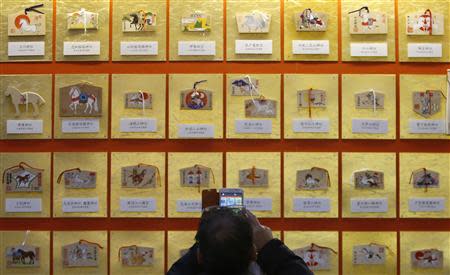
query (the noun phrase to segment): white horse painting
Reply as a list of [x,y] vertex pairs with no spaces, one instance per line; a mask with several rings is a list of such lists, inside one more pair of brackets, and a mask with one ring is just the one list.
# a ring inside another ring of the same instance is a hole
[[19,20],[19,24],[20,28],[23,32],[27,32],[36,33],[37,31],[37,26],[34,24],[30,24],[28,19],[22,18]]
[[39,115],[39,106],[44,105],[45,101],[42,96],[34,92],[29,91],[21,93],[17,88],[10,86],[8,86],[5,92],[5,96],[7,97],[11,97],[11,101],[15,108],[16,113],[15,114],[16,117],[19,117],[21,113],[20,110],[20,105],[25,105],[26,111],[27,113],[28,109],[28,104],[31,104],[33,107],[33,116],[35,117]]
[[249,33],[258,32],[264,32],[268,31],[269,18],[266,14],[258,13],[254,13],[252,14],[248,14],[244,16],[244,19],[241,25],[241,28],[246,32],[251,32]]
[[93,112],[98,113],[99,111],[98,105],[98,101],[95,95],[93,94],[88,94],[81,91],[79,87],[72,87],[69,91],[69,95],[71,98],[71,102],[69,106],[69,108],[75,113],[73,114],[77,114],[77,109],[80,104],[84,104],[85,106],[84,113],[87,114],[92,114]]

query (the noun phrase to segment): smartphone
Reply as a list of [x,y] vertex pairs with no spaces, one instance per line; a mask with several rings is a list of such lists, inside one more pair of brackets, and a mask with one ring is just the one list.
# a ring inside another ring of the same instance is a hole
[[242,189],[236,188],[224,188],[219,190],[219,206],[224,207],[239,208],[243,208],[244,198],[244,192]]

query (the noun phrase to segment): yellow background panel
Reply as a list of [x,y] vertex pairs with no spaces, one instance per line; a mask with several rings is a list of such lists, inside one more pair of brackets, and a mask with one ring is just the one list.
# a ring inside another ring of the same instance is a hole
[[[381,274],[386,275],[393,275],[397,274],[397,232],[343,232],[343,242],[342,246],[343,260],[343,274],[362,275],[377,275]],[[368,245],[372,243],[386,246],[386,261],[384,265],[353,265],[353,247],[360,245]]]
[[[176,205],[177,200],[197,200],[201,201],[201,195],[202,189],[208,189],[213,188],[220,189],[223,185],[223,157],[222,153],[168,153],[168,160],[168,216],[172,218],[185,217],[200,217],[201,212],[195,213],[185,213],[177,212]],[[201,165],[212,169],[213,177],[208,187],[182,187],[180,180],[180,169],[191,167],[195,165]]]
[[[165,193],[165,153],[147,153],[141,152],[137,153],[133,152],[113,152],[111,155],[111,217],[164,217]],[[159,169],[160,179],[155,188],[121,188],[121,168],[124,167],[137,165],[141,163],[155,166]],[[156,212],[120,212],[120,198],[154,198],[156,201]]]
[[[342,139],[395,139],[396,135],[396,75],[364,75],[360,74],[350,75],[342,75]],[[374,134],[352,133],[352,119],[379,119],[388,120],[388,132],[385,134]],[[357,109],[355,103],[355,94],[369,91],[372,89],[384,94],[384,109],[376,109],[376,112],[372,109]]]
[[[107,213],[107,153],[81,152],[72,153],[62,152],[56,152],[53,157],[53,162],[54,166],[53,171],[54,175],[53,182],[53,213],[54,217],[106,217]],[[96,171],[96,189],[69,189],[65,188],[63,179],[59,185],[57,181],[58,176],[65,170],[73,169],[76,168],[80,168],[81,170]],[[99,211],[95,213],[64,213],[62,210],[62,202],[63,198],[94,198],[98,197],[98,207]]]
[[168,270],[180,257],[180,251],[185,249],[189,249],[195,243],[195,239],[196,231],[169,231],[168,234],[168,261],[167,259],[168,265]]
[[[178,138],[178,124],[209,124],[214,125],[214,138],[223,138],[223,75],[219,74],[174,74],[169,76],[169,136],[171,139]],[[182,91],[189,90],[193,88],[194,83],[202,80],[206,80],[208,81],[197,85],[197,89],[204,89],[212,92],[212,110],[181,110],[181,102],[180,95]]]
[[[296,139],[300,138],[309,139],[337,139],[338,137],[339,126],[338,107],[339,96],[338,92],[339,82],[338,84],[339,79],[338,75],[332,74],[328,75],[298,74],[284,74],[284,134],[286,139]],[[298,108],[298,91],[303,90],[312,89],[310,88],[323,90],[327,92],[327,108],[311,108],[311,119],[329,119],[329,133],[297,133],[293,131],[292,123],[294,119],[305,119],[309,118],[309,108]]]
[[[138,74],[112,74],[112,105],[114,110],[111,114],[111,126],[112,138],[148,138],[161,139],[165,137],[165,123],[166,89],[166,76],[162,74],[154,74],[150,75]],[[120,118],[139,118],[141,117],[150,118],[155,118],[157,122],[157,132],[147,133],[130,133],[120,132]],[[140,91],[138,90],[147,91],[152,95],[152,108],[143,110],[141,109],[129,109],[125,108],[125,97],[126,93]]]
[[[399,179],[400,193],[400,218],[410,218],[414,217],[419,218],[448,218],[450,206],[449,205],[450,190],[449,185],[450,155],[446,153],[400,153]],[[446,209],[442,212],[409,212],[409,199],[414,198],[428,198],[430,197],[444,197],[446,200]],[[414,188],[410,181],[412,172],[423,167],[439,173],[440,184],[439,188],[428,188],[426,192],[423,188]]]
[[[110,236],[110,275],[134,274],[138,275],[157,274],[164,274],[164,231],[111,231]],[[143,247],[150,247],[154,249],[154,263],[149,266],[123,266],[121,262],[120,263],[119,252],[121,247],[131,246],[135,245]]]
[[239,171],[245,169],[251,169],[253,166],[258,169],[264,169],[268,170],[268,187],[244,187],[244,198],[272,198],[272,211],[253,211],[257,217],[267,218],[268,217],[280,217],[281,200],[280,195],[281,189],[280,185],[281,177],[280,179],[281,167],[281,156],[279,152],[272,153],[266,152],[262,153],[248,152],[241,152],[237,153],[234,152],[226,154],[226,162],[227,188],[239,188]]
[[[288,0],[284,0],[284,55],[286,61],[338,61],[338,7],[337,0],[316,0],[308,1]],[[326,32],[296,32],[296,23],[293,16],[308,8],[312,9],[313,11],[325,13],[328,15],[328,24]],[[328,40],[330,44],[330,54],[326,55],[312,55],[292,54],[292,40]]]
[[[396,157],[395,153],[342,153],[342,213],[343,217],[361,217],[396,218]],[[366,170],[366,169],[371,170],[384,172],[384,189],[374,189],[372,190],[356,189],[353,177],[353,173],[357,171]],[[388,211],[385,213],[351,213],[351,198],[357,199],[382,198],[386,198],[388,202]]]

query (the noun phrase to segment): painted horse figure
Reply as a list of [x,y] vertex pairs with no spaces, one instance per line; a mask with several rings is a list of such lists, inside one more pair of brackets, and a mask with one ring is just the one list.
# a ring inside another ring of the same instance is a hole
[[96,114],[99,110],[98,107],[98,101],[95,95],[86,93],[81,91],[80,88],[75,86],[70,89],[69,94],[71,98],[71,102],[69,106],[69,108],[75,113],[73,114],[77,114],[77,109],[78,105],[83,104],[86,106],[84,110],[84,114],[85,113],[93,114],[93,110]]
[[[34,252],[32,251],[25,251],[19,248],[13,252],[13,260],[15,263],[30,264],[34,264],[34,263],[36,256]],[[29,259],[28,262],[26,261],[27,257]]]
[[31,104],[33,107],[33,116],[35,117],[39,115],[39,106],[44,105],[45,101],[42,96],[34,92],[29,91],[21,93],[17,88],[10,86],[9,85],[6,89],[5,94],[6,97],[10,96],[11,97],[11,101],[15,108],[16,113],[15,114],[16,117],[19,117],[21,113],[20,110],[19,106],[21,105],[25,105],[26,110],[28,110],[28,104]]

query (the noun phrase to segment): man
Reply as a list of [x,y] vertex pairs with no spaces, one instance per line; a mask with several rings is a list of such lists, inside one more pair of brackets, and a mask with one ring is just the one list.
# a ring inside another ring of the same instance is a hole
[[195,239],[196,243],[190,248],[189,252],[176,262],[168,271],[167,275],[255,275],[259,274],[274,275],[313,275],[301,258],[297,256],[279,240],[273,238],[271,229],[260,224],[258,220],[250,211],[221,207],[206,208],[203,213]]

